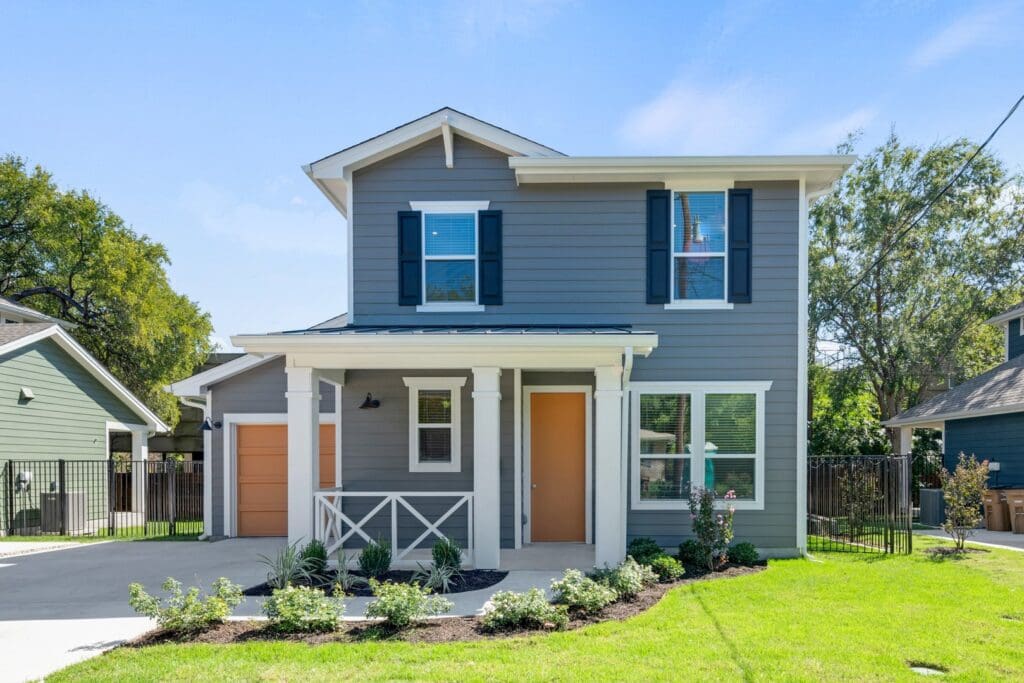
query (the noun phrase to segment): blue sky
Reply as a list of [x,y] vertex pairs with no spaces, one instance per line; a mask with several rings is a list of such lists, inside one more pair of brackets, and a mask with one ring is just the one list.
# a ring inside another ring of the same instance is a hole
[[[730,154],[827,152],[851,129],[863,128],[862,150],[882,140],[892,125],[907,140],[927,145],[965,135],[979,140],[996,124],[1024,87],[1024,3],[947,2],[773,3],[762,2],[667,3],[494,0],[489,2],[167,3],[0,3],[0,153],[13,152],[50,169],[61,186],[89,189],[138,230],[167,245],[172,256],[171,281],[212,313],[219,342],[234,333],[296,328],[331,317],[345,309],[345,222],[302,174],[299,166],[447,104],[570,154]],[[993,148],[1016,170],[1024,166],[1024,112],[1006,126]]]

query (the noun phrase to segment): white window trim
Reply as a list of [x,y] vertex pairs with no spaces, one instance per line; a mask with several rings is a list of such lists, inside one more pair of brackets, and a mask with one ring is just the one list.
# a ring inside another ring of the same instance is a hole
[[[416,308],[417,312],[482,312],[486,308],[479,304],[479,245],[478,241],[479,227],[478,212],[489,209],[489,201],[409,201],[410,209],[422,213],[421,228],[421,258],[423,263],[421,279],[422,302]],[[474,218],[474,236],[475,252],[473,256],[461,255],[426,255],[426,215],[439,213],[471,213]],[[431,260],[472,260],[474,264],[474,302],[427,302],[426,273],[426,262]]]
[[[467,377],[403,377],[403,381],[409,389],[409,471],[422,473],[461,472],[461,390],[465,385]],[[451,431],[451,460],[447,463],[422,463],[419,459],[419,431],[420,427],[449,427]],[[418,419],[418,395],[420,390],[449,390],[451,394],[451,424],[419,424]]]
[[[670,187],[670,209],[671,261],[669,271],[669,289],[671,301],[664,305],[665,310],[733,310],[734,304],[728,301],[728,257],[729,237],[728,232],[729,222],[728,191],[733,185],[728,186],[714,185],[704,187],[692,186]],[[677,194],[690,192],[699,193],[717,192],[723,194],[725,230],[725,248],[723,252],[682,253],[676,251],[675,234],[675,227],[674,199]],[[719,299],[675,299],[675,271],[677,266],[676,259],[680,257],[686,258],[723,257],[723,297]]]
[[[689,394],[692,400],[690,434],[691,442],[698,446],[694,453],[687,455],[680,453],[674,459],[691,458],[691,482],[703,484],[705,476],[705,396],[709,394],[734,393],[755,395],[757,429],[755,439],[756,452],[753,456],[755,461],[755,500],[734,500],[732,504],[737,510],[763,510],[765,505],[765,395],[772,385],[771,381],[715,381],[709,382],[630,382],[632,420],[630,429],[631,449],[631,510],[689,510],[687,500],[642,500],[640,493],[640,395],[645,394]],[[642,457],[654,458],[663,456],[656,454]],[[714,455],[715,458],[732,457],[727,455]],[[750,458],[750,454],[735,457]],[[724,507],[724,500],[717,503]]]

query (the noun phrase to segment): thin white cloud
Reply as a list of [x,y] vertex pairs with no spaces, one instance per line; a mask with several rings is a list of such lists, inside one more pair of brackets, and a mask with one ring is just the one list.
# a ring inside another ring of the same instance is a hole
[[725,83],[704,84],[684,79],[672,82],[654,98],[629,112],[620,130],[621,137],[628,146],[644,151],[666,154],[736,153],[746,151],[763,135],[765,127],[777,108],[777,96],[748,78]]
[[450,5],[445,23],[454,31],[459,45],[466,50],[472,50],[479,46],[490,46],[496,37],[506,34],[518,37],[529,38],[561,12],[567,6],[575,4],[575,0],[458,0]]
[[192,182],[183,189],[180,200],[183,209],[200,225],[212,234],[230,237],[251,250],[262,251],[341,255],[346,253],[345,226],[344,219],[332,208],[316,209],[308,206],[284,203],[280,205],[241,200],[225,190],[205,182]]
[[961,16],[922,44],[909,56],[907,64],[911,70],[921,70],[938,64],[982,44],[1001,43],[1020,30],[1016,20],[1008,16],[1011,12],[1009,5],[989,6],[979,11]]
[[780,149],[790,153],[824,153],[833,151],[837,145],[845,140],[848,134],[864,129],[878,117],[878,110],[873,107],[860,107],[838,118],[831,120],[798,128],[782,138],[779,144]]

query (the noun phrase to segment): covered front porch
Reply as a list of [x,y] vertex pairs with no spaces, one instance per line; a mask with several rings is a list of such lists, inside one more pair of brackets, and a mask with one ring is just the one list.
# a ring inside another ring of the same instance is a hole
[[[284,355],[287,375],[287,532],[290,543],[321,539],[330,552],[343,551],[351,561],[370,540],[390,545],[396,569],[429,559],[431,543],[445,536],[463,545],[467,565],[481,569],[545,569],[619,562],[625,553],[627,404],[623,392],[635,355],[647,356],[657,344],[656,334],[619,327],[345,327],[336,329],[235,337],[232,342],[250,353]],[[322,423],[334,421],[334,487],[323,481]],[[320,386],[324,381],[335,386],[335,415],[320,413]]]

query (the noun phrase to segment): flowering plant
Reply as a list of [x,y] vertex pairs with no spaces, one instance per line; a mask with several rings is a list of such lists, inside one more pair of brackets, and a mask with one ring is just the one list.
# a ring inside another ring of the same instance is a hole
[[715,506],[716,496],[714,490],[702,487],[693,487],[689,493],[689,505],[694,535],[700,547],[701,556],[708,569],[713,571],[728,561],[728,547],[733,538],[733,520],[735,508],[732,502],[736,499],[735,491],[729,490],[724,496],[725,508],[716,510]]

